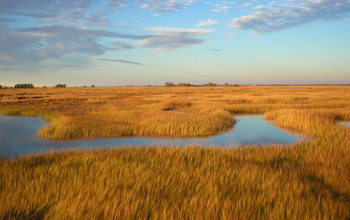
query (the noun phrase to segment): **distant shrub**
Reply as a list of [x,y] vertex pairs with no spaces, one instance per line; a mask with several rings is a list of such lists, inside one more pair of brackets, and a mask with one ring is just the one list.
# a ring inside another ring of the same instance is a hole
[[206,86],[217,86],[217,84],[210,82],[206,84],[203,85]]
[[59,88],[65,88],[66,86],[66,84],[58,84],[54,87]]
[[0,89],[6,89],[11,88],[5,85],[0,85]]
[[17,84],[13,87],[16,88],[34,88],[34,85],[29,83],[25,84]]
[[175,84],[171,82],[167,82],[166,81],[165,86],[175,86]]
[[95,85],[91,85],[91,87],[95,87]]
[[165,86],[195,86],[192,84],[184,82],[176,84],[171,82],[167,82],[166,81]]
[[193,86],[189,83],[179,83],[178,86]]

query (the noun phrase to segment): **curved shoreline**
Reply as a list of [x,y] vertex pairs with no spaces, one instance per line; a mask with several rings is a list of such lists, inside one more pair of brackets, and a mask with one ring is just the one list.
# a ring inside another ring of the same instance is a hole
[[[49,123],[41,118],[33,117],[23,117],[18,118],[14,117],[8,117],[7,128],[1,133],[8,133],[17,132],[17,138],[13,140],[3,140],[0,144],[0,150],[2,150],[2,156],[6,151],[6,142],[10,146],[14,146],[14,152],[9,153],[15,154],[19,152],[26,154],[41,152],[46,152],[50,150],[68,149],[72,148],[89,149],[99,147],[145,146],[188,146],[192,145],[199,146],[217,146],[228,147],[248,145],[254,145],[258,146],[278,144],[294,144],[299,142],[303,139],[301,135],[290,134],[273,124],[266,121],[261,115],[257,116],[242,116],[236,117],[237,122],[234,127],[227,132],[209,137],[127,137],[105,138],[85,139],[58,141],[43,139],[36,135],[38,130]],[[28,126],[22,126],[25,121]],[[7,116],[0,116],[0,123],[2,118]],[[11,131],[11,124],[14,124]]]

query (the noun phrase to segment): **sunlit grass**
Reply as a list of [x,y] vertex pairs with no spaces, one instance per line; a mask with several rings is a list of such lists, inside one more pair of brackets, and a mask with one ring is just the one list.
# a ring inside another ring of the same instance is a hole
[[[304,134],[309,140],[289,147],[277,146],[233,148],[174,147],[170,148],[154,147],[140,148],[102,149],[86,151],[74,151],[22,157],[18,159],[0,161],[0,219],[39,219],[43,218],[52,219],[350,219],[350,128],[338,125],[339,120],[350,120],[350,86],[330,87],[315,87],[256,87],[152,88],[117,88],[24,90],[28,93],[41,94],[53,93],[42,99],[1,103],[0,113],[12,115],[37,115],[52,121],[52,125],[42,131],[41,135],[48,138],[70,139],[80,137],[135,135],[178,135],[182,136],[215,134],[226,130],[234,123],[232,116],[239,113],[263,113],[267,119],[287,130]],[[0,92],[14,98],[20,90],[9,90]],[[186,113],[166,112],[163,108],[173,109]]]
[[267,87],[124,87],[98,88],[32,89],[0,90],[1,100],[0,113],[8,115],[29,115],[43,117],[53,123],[40,131],[40,137],[52,139],[68,139],[123,136],[205,136],[217,134],[226,131],[231,128],[234,123],[231,114],[262,113],[279,109],[332,109],[349,111],[350,95],[348,86],[325,86]]

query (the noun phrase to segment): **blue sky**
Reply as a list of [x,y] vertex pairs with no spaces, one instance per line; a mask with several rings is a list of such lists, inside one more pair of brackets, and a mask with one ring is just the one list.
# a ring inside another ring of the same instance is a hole
[[188,82],[198,84],[210,82],[240,84],[277,84],[350,83],[350,0],[282,0],[278,1],[256,0],[92,0],[0,0],[0,84],[9,85],[28,82],[37,85],[54,85],[58,83],[65,83],[69,85],[135,85],[162,84],[167,81],[176,82]]

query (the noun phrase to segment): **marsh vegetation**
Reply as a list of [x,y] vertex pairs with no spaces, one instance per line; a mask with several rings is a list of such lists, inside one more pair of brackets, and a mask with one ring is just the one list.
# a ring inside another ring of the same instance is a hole
[[[48,124],[48,122],[36,117],[20,117],[0,116],[0,157],[13,158],[24,155],[41,153],[71,149],[83,149],[125,147],[131,146],[135,147],[158,146],[162,147],[177,146],[182,146],[197,145],[203,147],[207,146],[227,147],[249,145],[262,146],[266,145],[277,144],[291,145],[301,141],[309,141],[308,139],[299,135],[289,133],[268,122],[260,115],[239,116],[235,117],[236,121],[234,128],[224,133],[207,137],[124,137],[106,138],[86,139],[59,141],[42,139],[36,135],[37,131],[42,127]],[[185,114],[181,112],[175,114]]]
[[[235,122],[232,116],[239,114],[262,113],[280,109],[305,109],[326,111],[336,114],[340,117],[349,117],[349,87],[345,86],[333,87],[329,86],[291,87],[233,87],[218,86],[214,87],[131,87],[91,88],[67,88],[63,90],[57,88],[17,89],[2,90],[0,94],[1,103],[0,113],[5,115],[26,116],[38,116],[53,122],[48,126],[43,128],[40,132],[40,136],[44,138],[60,140],[103,137],[133,136],[207,136],[217,134],[229,130]],[[169,109],[186,112],[189,114],[173,114]]]
[[[284,147],[276,145],[259,148],[250,146],[226,149],[222,148],[175,147],[165,148],[127,148],[108,150],[74,151],[22,157],[12,160],[0,160],[0,218],[5,219],[17,218],[80,219],[218,219],[350,219],[350,128],[338,125],[340,120],[350,120],[350,86],[311,86],[237,87],[212,86],[208,87],[140,87],[88,88],[0,90],[1,98],[13,101],[1,102],[0,114],[38,116],[49,120],[53,123],[40,131],[41,137],[53,139],[66,139],[139,135],[168,136],[205,136],[227,131],[234,122],[231,116],[239,114],[262,113],[268,120],[290,131],[301,133],[311,137],[311,141]],[[189,114],[175,114],[166,109],[174,109],[187,112]]]

